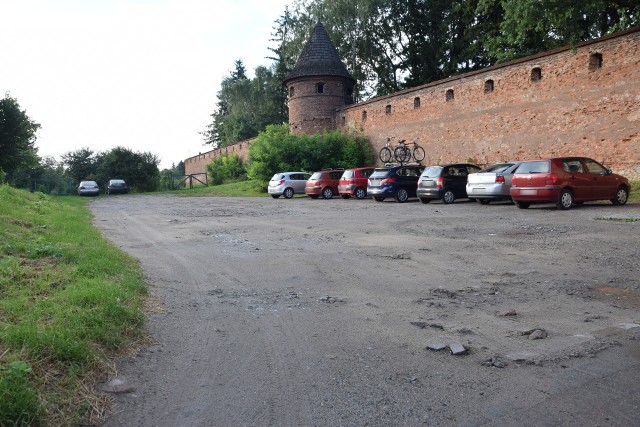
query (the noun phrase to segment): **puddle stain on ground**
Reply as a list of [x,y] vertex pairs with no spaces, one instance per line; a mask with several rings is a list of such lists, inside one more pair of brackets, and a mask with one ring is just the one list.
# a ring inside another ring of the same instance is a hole
[[634,290],[613,286],[606,286],[604,287],[599,287],[594,289],[594,299],[605,302],[614,303],[624,308],[640,308],[640,291]]

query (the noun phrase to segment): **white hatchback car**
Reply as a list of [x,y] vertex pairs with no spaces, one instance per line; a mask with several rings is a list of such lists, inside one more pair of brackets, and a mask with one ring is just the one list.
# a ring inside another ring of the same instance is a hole
[[271,179],[268,186],[268,193],[274,198],[279,198],[281,195],[288,199],[292,198],[296,194],[305,194],[305,186],[307,181],[311,176],[311,174],[304,172],[282,172],[280,173],[276,173]]

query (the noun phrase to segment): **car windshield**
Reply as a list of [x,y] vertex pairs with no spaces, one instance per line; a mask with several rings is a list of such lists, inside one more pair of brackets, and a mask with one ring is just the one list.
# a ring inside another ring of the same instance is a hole
[[97,186],[97,183],[94,181],[84,181],[80,183],[80,186]]
[[516,173],[520,174],[524,174],[547,173],[550,171],[550,163],[547,161],[534,161],[530,162],[524,162],[517,168]]
[[438,177],[441,175],[442,167],[436,166],[430,166],[432,167],[428,167],[422,172],[421,177],[434,178]]
[[111,180],[111,184],[120,185],[126,183],[122,180]]
[[312,180],[317,180],[322,178],[322,172],[316,172],[309,178]]
[[387,169],[376,169],[372,175],[369,177],[372,179],[378,179],[388,177],[391,172],[391,170]]
[[499,163],[501,164],[496,164],[488,167],[479,171],[479,173],[502,173],[504,172],[515,164],[516,163]]

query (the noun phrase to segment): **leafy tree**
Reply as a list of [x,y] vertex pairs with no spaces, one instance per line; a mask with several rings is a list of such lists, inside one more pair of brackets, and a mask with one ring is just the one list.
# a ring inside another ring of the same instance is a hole
[[36,137],[36,132],[41,126],[28,117],[25,110],[22,110],[16,99],[10,97],[8,92],[0,102],[0,177],[3,172],[7,174],[10,182],[12,174],[19,169],[26,169],[38,167],[39,161],[35,147]]
[[71,177],[76,184],[83,180],[92,179],[96,179],[97,163],[97,158],[95,152],[89,148],[85,147],[71,152],[68,152],[62,155],[62,161],[67,167],[67,175]]
[[158,188],[160,180],[160,173],[158,167],[159,159],[156,155],[147,152],[141,153],[136,152],[124,147],[115,147],[111,151],[98,154],[96,162],[98,166],[96,172],[96,180],[102,185],[106,185],[109,179],[117,178],[125,180],[129,186],[140,192],[154,191]]
[[233,154],[220,156],[207,165],[207,171],[212,185],[219,185],[229,181],[241,179],[245,173],[245,169],[237,153],[231,153]]
[[586,0],[480,0],[477,11],[500,10],[502,17],[498,25],[499,31],[483,37],[489,53],[499,62],[529,55],[566,45],[571,45],[603,36],[611,32],[621,30],[640,23],[640,3],[636,1]]
[[261,132],[257,138],[250,146],[248,159],[247,174],[249,178],[266,184],[275,172],[290,170],[315,171],[330,167],[336,167],[349,168],[368,165],[373,163],[374,157],[370,144],[363,136],[355,134],[348,134],[337,131],[319,133],[312,135],[295,135],[289,133],[288,124],[268,126],[265,132]]

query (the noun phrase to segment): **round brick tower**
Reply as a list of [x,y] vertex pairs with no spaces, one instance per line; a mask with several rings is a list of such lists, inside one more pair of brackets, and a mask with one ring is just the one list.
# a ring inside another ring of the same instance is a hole
[[288,97],[290,132],[312,134],[325,130],[331,130],[336,129],[336,122],[335,111],[345,106],[353,103],[353,93],[355,80],[349,73],[341,61],[334,45],[330,39],[322,23],[318,21],[315,26],[294,68],[287,76],[283,82],[287,89]]

